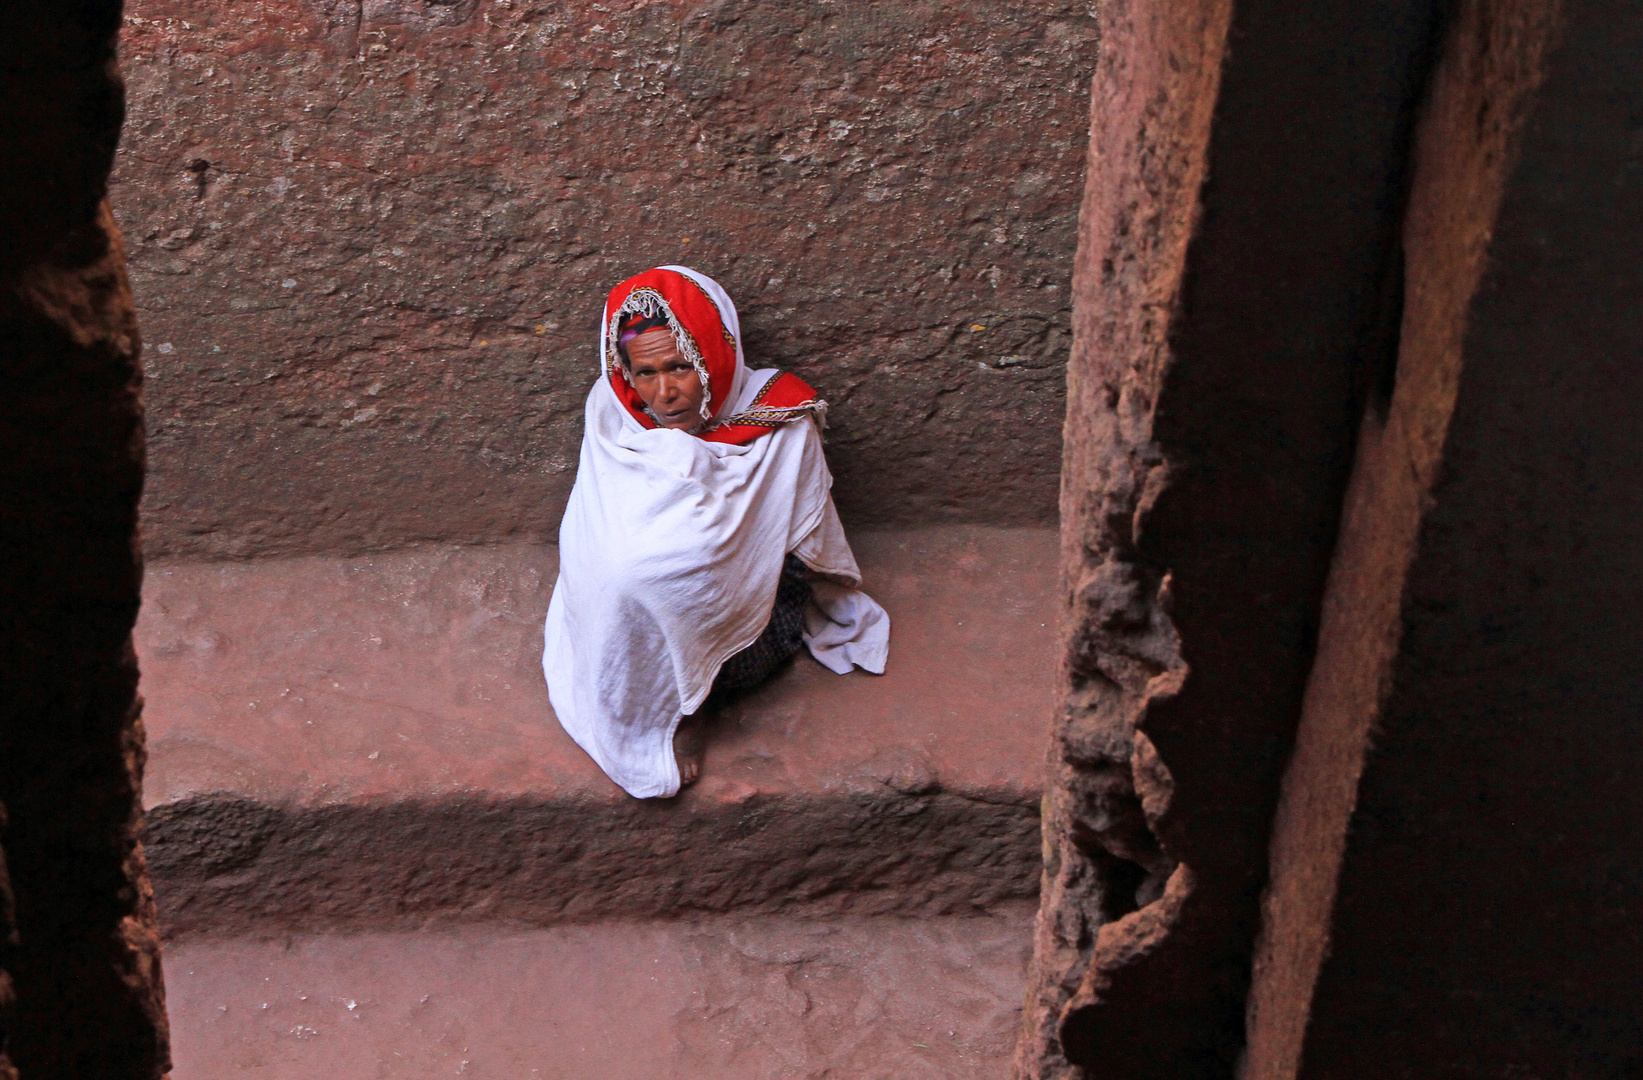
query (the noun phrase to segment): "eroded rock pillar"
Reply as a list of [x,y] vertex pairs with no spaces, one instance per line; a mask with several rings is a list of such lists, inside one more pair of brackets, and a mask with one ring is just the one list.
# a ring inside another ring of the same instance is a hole
[[1408,142],[1437,27],[1433,3],[1289,3],[1260,0],[1118,0],[1101,7],[1101,60],[1093,83],[1090,151],[1074,283],[1074,333],[1063,466],[1064,684],[1045,812],[1045,883],[1017,1077],[1228,1077],[1242,1045],[1244,998],[1279,779],[1298,719],[1359,411],[1393,356]]
[[1643,399],[1643,272],[1636,251],[1643,232],[1642,13],[1634,5],[1542,0],[1472,0],[1458,5],[1422,123],[1406,239],[1408,295],[1395,388],[1386,408],[1366,415],[1297,744],[1274,831],[1271,885],[1251,999],[1248,1080],[1300,1077],[1623,1077],[1643,1068],[1639,986],[1643,743],[1636,736],[1643,695],[1643,452],[1636,404]]
[[7,393],[0,428],[0,779],[0,800],[9,819],[1,835],[11,904],[0,902],[0,971],[11,984],[2,1077],[12,1068],[26,1080],[149,1080],[167,1070],[167,1044],[153,908],[137,838],[143,745],[132,634],[140,582],[135,520],[142,476],[139,346],[119,237],[103,196],[122,117],[122,94],[114,62],[120,3],[15,0],[0,7],[0,365]]

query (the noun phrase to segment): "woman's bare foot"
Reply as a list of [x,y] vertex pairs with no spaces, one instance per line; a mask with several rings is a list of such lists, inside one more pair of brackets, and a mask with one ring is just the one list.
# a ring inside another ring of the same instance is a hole
[[682,788],[693,784],[700,776],[705,740],[700,719],[693,717],[685,717],[676,728],[673,745]]

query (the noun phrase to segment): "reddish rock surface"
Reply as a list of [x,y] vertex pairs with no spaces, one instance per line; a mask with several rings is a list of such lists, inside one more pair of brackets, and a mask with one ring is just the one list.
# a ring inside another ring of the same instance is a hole
[[751,908],[933,913],[975,911],[1035,893],[1038,873],[1037,803],[1053,673],[1054,532],[964,527],[857,536],[855,545],[870,589],[894,620],[887,674],[835,676],[803,655],[772,684],[729,709],[711,738],[702,782],[676,800],[639,802],[617,790],[554,722],[540,671],[541,627],[555,570],[552,547],[432,548],[359,558],[151,564],[138,636],[152,738],[149,839],[166,931],[268,934],[325,926],[412,927],[430,919],[508,918],[543,923]]
[[[1416,560],[1423,517],[1432,510],[1458,390],[1466,378],[1463,339],[1490,248],[1478,238],[1491,234],[1547,45],[1553,12],[1551,4],[1469,2],[1449,30],[1416,138],[1416,166],[1403,238],[1407,286],[1395,392],[1364,418],[1294,756],[1286,773],[1271,846],[1272,882],[1263,905],[1263,926],[1248,1011],[1247,1077],[1287,1080],[1298,1075],[1312,1007],[1313,989],[1327,954],[1341,862],[1372,742],[1385,743],[1383,696],[1399,663],[1411,566]],[[1395,1067],[1380,1053],[1377,1071]]]
[[318,1077],[418,1080],[455,1076],[489,1080],[755,1080],[894,1077],[898,1080],[993,1080],[1009,1054],[1019,1009],[1031,909],[1017,904],[990,918],[800,920],[778,918],[607,924],[532,931],[473,927],[454,932],[303,937],[267,942],[188,940],[170,946],[168,956],[177,1039],[175,1080],[307,1080]]
[[1120,0],[1102,7],[1103,58],[1094,82],[1091,155],[1074,282],[1074,331],[1062,495],[1065,636],[1056,771],[1046,802],[1046,895],[1018,1076],[1185,1079],[1230,1076],[1242,1042],[1244,998],[1278,783],[1297,722],[1350,458],[1352,422],[1393,356],[1400,210],[1413,110],[1421,93],[1434,12],[1429,5]]
[[[1639,56],[1643,18],[1622,4],[1487,0],[1451,5],[1237,3],[1107,5],[1077,274],[1062,512],[1068,605],[1060,759],[1045,800],[1046,876],[1018,1075],[1037,1078],[1632,1077],[1643,1065],[1638,920],[1640,585],[1639,321]],[[1264,916],[1254,991],[1244,1010],[1253,936]],[[1348,489],[1346,434],[1362,422]]]
[[132,241],[133,280],[149,333],[150,466],[143,533],[150,553],[212,557],[378,549],[425,541],[552,540],[574,471],[598,309],[610,285],[655,262],[687,262],[720,279],[740,305],[750,361],[795,369],[832,402],[829,452],[846,521],[876,527],[945,522],[1040,524],[1054,519],[1069,310],[1067,283],[1086,134],[1087,81],[1094,65],[1095,19],[1083,2],[1020,7],[989,0],[619,3],[591,6],[524,0],[262,0],[225,6],[208,0],[136,0],[127,7],[124,59],[132,100],[113,199]]
[[141,572],[135,542],[143,454],[138,335],[119,237],[104,198],[120,122],[123,94],[113,66],[119,3],[19,0],[0,6],[0,345],[6,411],[0,425],[0,886],[0,1077],[30,1080],[157,1080],[167,1067],[166,1032],[154,912],[138,840],[143,741],[132,638]]
[[1355,1078],[1631,1077],[1643,1072],[1643,861],[1640,857],[1643,681],[1643,467],[1636,403],[1643,395],[1642,291],[1643,163],[1638,136],[1643,110],[1643,11],[1629,4],[1475,0],[1461,5],[1434,91],[1406,236],[1410,289],[1396,386],[1386,413],[1366,418],[1343,541],[1332,575],[1323,646],[1279,817],[1253,1030],[1250,1078]]

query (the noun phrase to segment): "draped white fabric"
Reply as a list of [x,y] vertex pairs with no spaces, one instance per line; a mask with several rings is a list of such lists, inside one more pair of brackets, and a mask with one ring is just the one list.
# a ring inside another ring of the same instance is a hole
[[[562,726],[617,784],[636,797],[671,797],[681,784],[671,742],[679,719],[701,706],[723,661],[758,638],[770,615],[784,558],[790,551],[822,575],[806,623],[806,642],[814,658],[839,674],[858,666],[882,674],[888,654],[889,618],[880,606],[859,589],[860,573],[830,498],[831,480],[815,421],[805,416],[745,445],[708,442],[679,430],[641,428],[601,376],[588,396],[578,472],[560,530],[560,570],[547,613],[543,664],[552,706]],[[737,343],[737,374],[727,414],[745,409],[775,370],[749,371],[743,361],[735,309],[718,284],[684,267],[667,267],[693,277],[713,297]]]

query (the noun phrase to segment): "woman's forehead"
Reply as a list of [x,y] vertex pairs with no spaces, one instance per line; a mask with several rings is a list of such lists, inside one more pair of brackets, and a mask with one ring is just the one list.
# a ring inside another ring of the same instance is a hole
[[649,330],[639,334],[626,343],[625,347],[631,360],[643,359],[652,362],[663,361],[678,354],[677,345],[671,332],[666,327]]

